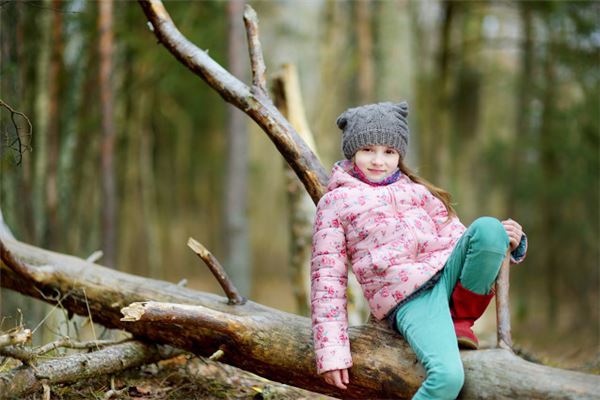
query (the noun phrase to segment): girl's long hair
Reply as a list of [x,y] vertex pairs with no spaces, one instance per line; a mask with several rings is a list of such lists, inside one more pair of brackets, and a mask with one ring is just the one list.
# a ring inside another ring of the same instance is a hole
[[452,206],[451,201],[451,195],[446,191],[432,184],[426,180],[422,178],[417,175],[404,164],[401,159],[398,166],[402,173],[409,177],[410,180],[418,184],[425,186],[430,192],[433,195],[441,201],[444,205],[448,213],[448,218],[456,216],[456,212]]

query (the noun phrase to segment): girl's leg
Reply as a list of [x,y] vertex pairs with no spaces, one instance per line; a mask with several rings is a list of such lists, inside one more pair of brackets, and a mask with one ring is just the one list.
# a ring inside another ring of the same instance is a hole
[[508,235],[499,220],[491,217],[481,217],[474,221],[465,232],[458,242],[446,263],[442,278],[446,288],[449,299],[458,281],[463,287],[477,294],[488,294],[497,277],[499,269],[508,249],[509,243]]
[[472,330],[473,323],[483,314],[493,296],[491,290],[496,278],[503,259],[506,255],[509,243],[508,237],[502,224],[496,219],[488,217],[483,217],[474,221],[461,238],[447,261],[441,280],[450,296],[450,309],[458,342],[462,348],[475,349],[479,347],[478,340]]
[[448,304],[448,296],[445,285],[439,282],[436,286],[426,291],[400,308],[396,315],[396,323],[398,330],[408,342],[427,372],[426,378],[413,399],[456,399],[464,383],[464,374]]

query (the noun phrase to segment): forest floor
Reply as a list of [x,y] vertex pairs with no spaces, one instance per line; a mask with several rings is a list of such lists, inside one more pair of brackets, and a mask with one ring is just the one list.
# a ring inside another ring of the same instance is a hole
[[[112,399],[135,400],[183,400],[206,399],[242,399],[246,400],[273,399],[332,399],[327,396],[271,381],[231,366],[199,357],[188,355],[182,355],[171,359],[122,372],[111,376],[103,376],[85,380],[69,385],[54,385],[50,387],[51,395],[45,399],[60,400],[107,400]],[[525,347],[518,346],[516,350],[517,354],[528,360],[556,367],[570,369],[593,374],[600,374],[600,366],[597,353],[593,358],[588,357],[586,362],[574,368],[574,362],[581,360],[580,355],[566,354],[564,359],[551,358],[546,355],[533,354]],[[42,389],[21,399],[29,400],[44,400]],[[488,348],[484,339],[482,345]],[[590,363],[590,358],[596,361]],[[568,356],[575,357],[570,360]]]
[[[183,355],[171,359],[122,372],[111,376],[96,377],[68,385],[51,385],[50,390],[50,400],[107,400],[112,399],[135,400],[184,400],[207,399],[242,399],[246,400],[275,399],[331,399],[330,397],[267,380],[251,373],[217,362],[202,358]],[[35,400],[44,399],[43,390],[39,391],[18,399]]]

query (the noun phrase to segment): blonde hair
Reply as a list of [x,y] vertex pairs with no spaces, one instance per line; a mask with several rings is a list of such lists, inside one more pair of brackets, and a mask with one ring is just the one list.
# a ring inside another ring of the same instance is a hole
[[412,181],[418,184],[420,184],[426,187],[432,195],[439,199],[444,205],[448,213],[448,217],[449,219],[454,216],[456,216],[456,212],[452,206],[451,201],[451,195],[446,191],[432,184],[423,178],[422,178],[417,175],[404,164],[402,160],[400,160],[398,166],[401,172],[407,176]]

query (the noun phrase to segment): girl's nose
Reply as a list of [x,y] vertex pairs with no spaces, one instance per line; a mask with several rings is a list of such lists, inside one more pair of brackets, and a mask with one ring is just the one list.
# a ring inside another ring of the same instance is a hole
[[377,153],[376,153],[373,158],[372,161],[373,164],[377,164],[378,165],[382,163],[383,162],[383,158],[381,154]]

